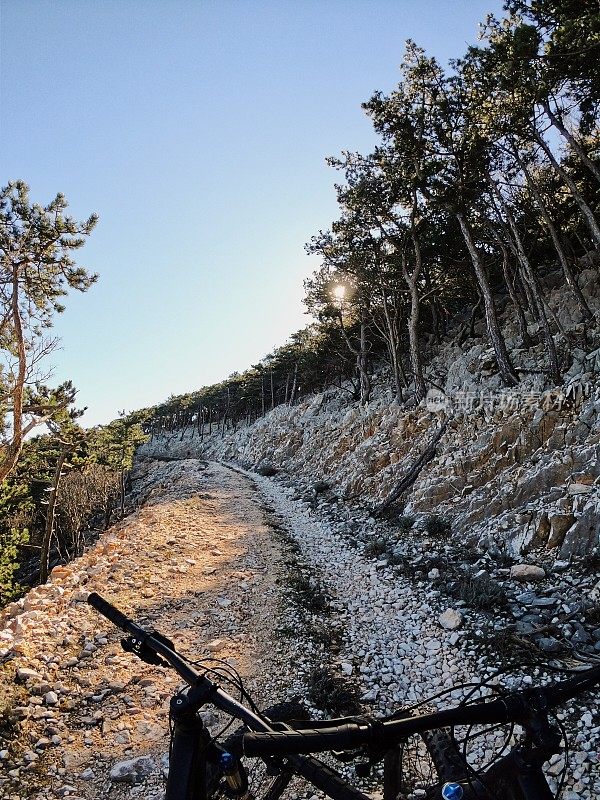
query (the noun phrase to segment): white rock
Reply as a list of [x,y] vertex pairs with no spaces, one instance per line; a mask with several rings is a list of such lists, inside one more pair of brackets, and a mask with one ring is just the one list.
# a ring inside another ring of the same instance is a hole
[[451,608],[449,608],[438,617],[438,621],[442,628],[452,631],[457,630],[463,623],[463,617],[460,612]]
[[511,567],[510,573],[510,577],[516,580],[523,581],[538,581],[544,579],[546,575],[545,570],[541,567],[528,564],[516,564]]
[[570,495],[585,494],[593,492],[593,486],[591,485],[579,483],[572,483],[568,488],[568,492]]

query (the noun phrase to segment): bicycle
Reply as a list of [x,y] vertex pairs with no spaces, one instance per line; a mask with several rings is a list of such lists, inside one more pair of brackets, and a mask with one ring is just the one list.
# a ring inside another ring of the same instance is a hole
[[[573,677],[546,686],[509,692],[493,700],[485,698],[451,708],[419,714],[411,707],[382,719],[362,716],[320,721],[303,719],[298,708],[283,704],[261,714],[238,678],[234,679],[230,670],[193,662],[177,652],[172,642],[159,632],[145,630],[96,593],[90,593],[87,603],[128,635],[122,642],[123,648],[149,664],[173,668],[187,685],[170,700],[171,744],[165,800],[212,800],[223,797],[246,800],[259,796],[257,789],[251,790],[249,777],[259,759],[263,764],[259,780],[268,786],[260,794],[261,800],[278,800],[295,776],[300,776],[334,800],[371,800],[367,794],[352,786],[333,768],[315,758],[313,754],[329,752],[340,762],[354,762],[358,777],[366,777],[373,765],[383,764],[383,800],[548,800],[555,798],[541,766],[560,751],[565,732],[550,721],[552,710],[600,683],[600,665],[575,671]],[[518,725],[523,731],[521,739],[483,771],[473,769],[458,746],[454,732],[458,726],[467,726],[466,743],[471,729],[475,726]],[[244,725],[226,738],[211,736],[198,713],[208,703]],[[433,774],[419,779],[414,762],[407,765],[407,748],[413,736],[420,736],[422,756],[425,752],[433,767]],[[239,702],[207,675],[211,672],[233,682],[242,693]]]

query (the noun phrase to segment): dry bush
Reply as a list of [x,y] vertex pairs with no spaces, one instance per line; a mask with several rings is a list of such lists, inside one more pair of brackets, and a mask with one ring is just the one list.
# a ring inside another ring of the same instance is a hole
[[91,527],[102,529],[107,521],[115,499],[119,495],[120,483],[120,474],[98,464],[91,464],[84,469],[68,473],[61,481],[58,496],[56,529],[59,545],[67,550],[71,557],[79,555],[83,548],[83,531]]

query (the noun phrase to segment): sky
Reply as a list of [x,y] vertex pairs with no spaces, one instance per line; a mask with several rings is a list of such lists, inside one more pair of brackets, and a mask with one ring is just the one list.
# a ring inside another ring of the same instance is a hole
[[88,408],[82,423],[92,425],[215,382],[252,365],[310,321],[302,305],[303,281],[318,265],[304,253],[304,243],[336,218],[335,173],[324,160],[345,150],[370,151],[376,139],[360,105],[377,90],[390,91],[396,83],[405,40],[410,37],[443,62],[463,54],[467,43],[476,43],[479,22],[491,11],[501,13],[501,2],[484,0],[101,0],[0,0],[0,154],[3,181],[20,178],[28,182],[34,202],[46,203],[59,191],[66,195],[72,215],[80,220],[97,211],[100,221],[76,260],[101,278],[86,294],[72,293],[54,327],[62,346],[50,356],[56,382],[70,378],[79,389],[77,404]]

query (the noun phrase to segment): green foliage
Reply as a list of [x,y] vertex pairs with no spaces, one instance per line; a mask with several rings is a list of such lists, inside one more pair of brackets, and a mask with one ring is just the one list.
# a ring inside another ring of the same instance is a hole
[[0,338],[0,477],[3,481],[15,468],[27,436],[35,427],[58,419],[74,401],[75,389],[69,381],[54,389],[45,386],[41,378],[40,365],[56,346],[57,340],[48,337],[47,332],[53,325],[54,315],[64,310],[62,299],[70,288],[84,292],[97,280],[97,275],[89,273],[72,259],[72,252],[82,247],[98,220],[95,215],[80,223],[66,213],[68,205],[63,195],[59,194],[45,206],[30,201],[28,186],[22,181],[14,181],[0,189]]
[[88,451],[91,460],[116,471],[122,471],[131,469],[136,448],[141,444],[146,441],[147,437],[142,428],[141,424],[134,415],[127,416],[123,415],[107,425],[98,426],[90,431],[88,438]]
[[22,514],[32,506],[31,500],[27,486],[20,484],[11,484],[4,482],[0,487],[0,607],[9,602],[20,593],[20,588],[15,579],[15,573],[19,567],[19,556],[20,548],[29,541],[29,534],[27,529],[20,529],[11,525],[12,520],[20,513]]
[[14,574],[20,566],[18,560],[20,548],[29,541],[29,534],[27,530],[18,530],[13,528],[6,530],[0,531],[0,608],[20,594],[21,588],[15,580]]

